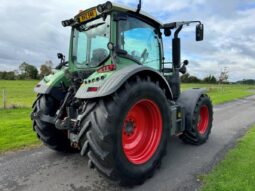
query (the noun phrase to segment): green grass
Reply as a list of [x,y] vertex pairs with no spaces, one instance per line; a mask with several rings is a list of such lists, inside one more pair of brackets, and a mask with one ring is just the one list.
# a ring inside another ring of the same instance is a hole
[[0,80],[0,108],[4,107],[3,106],[2,99],[2,92],[4,88],[6,92],[7,102],[7,106],[10,107],[14,107],[12,106],[19,107],[31,107],[32,104],[34,99],[35,99],[36,95],[33,91],[34,86],[39,82],[35,80],[19,80],[15,81],[7,80]]
[[34,145],[38,145],[39,143],[35,133],[32,129],[32,126],[29,114],[30,116],[31,109],[25,108],[21,108],[23,109],[14,109],[0,110],[0,153],[5,152],[11,150],[21,149],[29,146],[30,147]]
[[208,91],[208,93],[211,98],[213,102],[213,104],[218,104],[223,103],[237,99],[251,95],[255,94],[255,86],[249,85],[241,85],[231,84],[221,85],[203,84],[182,84],[182,88],[183,90],[191,88],[206,88]]
[[255,163],[255,126],[249,130],[245,136],[241,139],[237,146],[233,149],[226,155],[224,160],[217,165],[215,169],[208,175],[202,177],[203,183],[204,181],[204,185],[201,190],[202,191],[255,191],[255,169],[254,171]]

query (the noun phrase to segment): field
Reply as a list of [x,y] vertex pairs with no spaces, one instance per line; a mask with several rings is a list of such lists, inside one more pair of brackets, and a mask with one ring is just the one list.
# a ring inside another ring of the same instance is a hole
[[[10,107],[31,107],[32,104],[34,99],[35,99],[36,95],[33,91],[33,87],[39,82],[37,81],[25,81],[19,80],[21,81],[16,81],[0,80],[0,93],[1,91],[0,98],[0,108],[4,107],[3,106],[2,99],[2,92],[4,88],[6,92],[7,102],[7,106]],[[255,86],[243,85],[222,85],[202,84],[182,84],[182,90],[185,90],[191,88],[204,88],[208,90],[208,93],[213,101],[214,104],[224,103],[224,102],[233,100],[239,98],[254,94],[255,92]]]
[[21,107],[31,107],[31,105],[36,96],[37,95],[33,92],[33,88],[38,82],[39,81],[30,80],[11,81],[5,80],[0,80],[0,89],[1,93],[0,97],[1,99],[0,108],[3,107],[2,96],[2,91],[5,89],[7,100],[6,100],[8,108],[9,107],[14,107],[12,106]]
[[[37,95],[33,92],[33,88],[37,83],[39,81],[0,81],[0,92],[5,89],[7,100],[7,105],[10,109],[6,110],[0,109],[0,152],[4,152],[10,150],[17,149],[25,147],[36,144],[40,144],[32,130],[32,127],[30,118],[31,106],[36,96]],[[201,84],[182,84],[182,90],[190,88],[200,88],[202,87],[207,89],[209,94],[212,99],[214,104],[217,104],[254,94],[255,86],[237,85],[225,85],[221,86],[217,85]],[[0,107],[3,107],[2,98],[2,93],[0,99],[1,102]],[[17,108],[15,109],[11,109],[12,108]]]

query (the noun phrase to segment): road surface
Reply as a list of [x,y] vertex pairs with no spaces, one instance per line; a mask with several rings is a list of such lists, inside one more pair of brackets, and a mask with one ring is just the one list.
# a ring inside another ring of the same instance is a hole
[[255,121],[255,96],[220,105],[214,107],[214,120],[212,133],[208,142],[201,146],[194,146],[183,144],[178,138],[172,137],[169,143],[167,156],[164,159],[161,167],[152,178],[146,181],[143,185],[130,188],[122,188],[108,182],[99,176],[95,171],[88,168],[87,163],[87,159],[82,157],[78,154],[60,154],[43,147],[29,151],[24,151],[0,156],[0,190],[16,191],[97,191],[103,190],[144,191],[176,191],[181,190],[190,191],[197,190],[201,184],[197,176],[208,172],[224,155],[228,149],[234,146],[237,141]]

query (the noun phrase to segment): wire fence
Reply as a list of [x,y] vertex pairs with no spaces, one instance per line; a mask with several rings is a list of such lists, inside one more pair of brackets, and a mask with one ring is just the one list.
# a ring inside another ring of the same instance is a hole
[[6,109],[7,103],[7,92],[5,88],[2,90],[2,108],[5,109]]

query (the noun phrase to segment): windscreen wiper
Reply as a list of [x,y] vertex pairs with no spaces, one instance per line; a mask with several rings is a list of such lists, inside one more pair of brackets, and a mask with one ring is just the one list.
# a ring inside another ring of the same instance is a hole
[[96,23],[98,24],[91,25],[83,29],[80,29],[80,31],[87,31],[93,28],[95,28],[101,25],[105,24],[105,22],[100,22],[102,23]]

